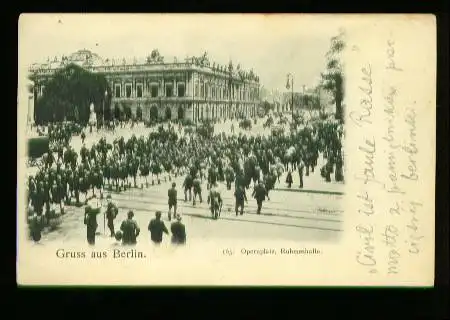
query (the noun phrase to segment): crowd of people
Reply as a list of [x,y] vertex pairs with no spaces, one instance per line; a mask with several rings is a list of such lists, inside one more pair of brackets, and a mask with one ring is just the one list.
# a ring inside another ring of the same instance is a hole
[[[243,213],[244,203],[247,199],[245,190],[253,186],[252,196],[257,200],[257,213],[261,212],[262,203],[279,180],[283,172],[287,172],[286,181],[289,189],[293,182],[293,173],[297,172],[299,179],[299,187],[303,189],[303,176],[307,176],[316,169],[319,152],[327,162],[319,171],[326,182],[331,182],[331,173],[335,172],[335,181],[343,181],[342,125],[328,121],[320,121],[303,126],[287,135],[274,134],[266,136],[254,136],[240,133],[231,135],[217,134],[207,139],[192,131],[181,134],[182,130],[173,126],[166,128],[160,126],[157,131],[149,133],[147,137],[133,135],[129,140],[118,136],[111,144],[103,137],[89,147],[84,144],[85,134],[82,134],[83,145],[78,153],[70,144],[71,130],[56,126],[49,130],[49,136],[58,143],[52,144],[51,151],[43,156],[41,167],[35,175],[28,178],[28,194],[29,216],[43,220],[47,223],[60,213],[64,214],[65,205],[85,205],[90,197],[103,197],[104,189],[114,189],[120,192],[132,186],[138,187],[138,180],[145,179],[145,186],[149,186],[149,175],[152,185],[160,185],[162,173],[167,178],[184,176],[183,188],[185,201],[191,201],[195,207],[197,200],[202,202],[202,182],[206,180],[209,193],[207,198],[213,218],[218,218],[222,204],[220,194],[216,187],[223,182],[228,190],[234,189],[236,215]],[[172,206],[169,201],[170,209],[174,208],[174,217],[178,217],[172,194]],[[171,216],[169,209],[169,221]]]

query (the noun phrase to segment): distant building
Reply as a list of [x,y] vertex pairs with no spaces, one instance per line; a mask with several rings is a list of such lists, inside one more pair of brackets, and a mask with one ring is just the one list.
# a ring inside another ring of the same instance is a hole
[[319,88],[317,89],[308,89],[303,92],[295,92],[292,94],[292,92],[283,92],[278,112],[292,112],[292,95],[294,96],[294,112],[301,110],[309,109],[311,106],[305,104],[304,96],[306,96],[318,98],[321,108],[329,113],[334,107],[332,103],[332,99],[331,94],[327,91]]
[[174,58],[169,61],[159,54],[158,50],[153,50],[149,56],[143,62],[135,59],[131,62],[124,60],[104,59],[89,50],[80,50],[66,57],[58,58],[43,64],[33,64],[28,70],[35,75],[34,100],[41,96],[45,89],[46,82],[50,80],[55,71],[73,63],[78,65],[91,72],[105,75],[113,95],[111,107],[129,105],[135,114],[137,106],[141,106],[144,118],[156,117],[173,120],[180,119],[190,119],[195,122],[205,119],[219,119],[237,117],[255,117],[260,99],[259,90],[259,78],[252,70],[248,72],[241,69],[239,65],[235,67],[231,61],[228,66],[210,63],[206,53],[199,57],[187,57],[184,61]]
[[303,108],[304,106],[301,101],[302,101],[303,94],[299,92],[283,92],[281,96],[281,101],[278,107],[278,110],[275,111],[279,112],[290,113],[292,112],[292,96],[294,100],[294,112],[295,112],[299,109]]

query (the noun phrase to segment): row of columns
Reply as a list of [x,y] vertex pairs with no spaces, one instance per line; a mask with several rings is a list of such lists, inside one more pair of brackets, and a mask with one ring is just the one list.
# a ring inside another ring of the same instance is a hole
[[242,115],[246,118],[252,118],[256,116],[257,112],[256,108],[256,104],[244,104],[240,106],[227,104],[225,105],[215,105],[217,104],[210,105],[203,103],[194,103],[192,113],[193,121],[196,122],[200,120],[204,120],[208,119],[212,120],[221,119],[229,119],[238,117]]
[[[245,90],[243,87],[235,86],[232,87],[231,92],[228,91],[228,85],[211,85],[206,82],[201,83],[197,81],[195,83],[195,91],[194,96],[196,97],[212,99],[219,100],[225,100],[230,98],[234,100],[243,101],[254,101],[258,100],[258,95],[256,90],[252,97],[250,90],[254,90],[256,88],[249,88],[249,90]],[[216,94],[213,96],[214,89]]]

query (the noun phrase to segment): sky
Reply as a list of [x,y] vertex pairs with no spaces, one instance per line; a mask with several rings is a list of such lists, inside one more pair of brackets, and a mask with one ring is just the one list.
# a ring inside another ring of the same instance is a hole
[[210,61],[225,65],[232,59],[235,66],[238,62],[244,70],[252,69],[260,78],[260,82],[266,89],[285,91],[288,72],[294,75],[294,91],[301,91],[303,85],[310,87],[314,85],[325,67],[325,55],[329,47],[331,37],[337,35],[344,21],[342,17],[323,15],[225,14],[101,14],[27,14],[19,17],[19,69],[23,70],[33,63],[44,63],[49,58],[66,56],[80,49],[87,49],[99,55],[103,58],[130,59],[134,57],[144,58],[154,49],[158,49],[162,56],[176,56],[180,59],[190,56],[201,56],[206,50]]

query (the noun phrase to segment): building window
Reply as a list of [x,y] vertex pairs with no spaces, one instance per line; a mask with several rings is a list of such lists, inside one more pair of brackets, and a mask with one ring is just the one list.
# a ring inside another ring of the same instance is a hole
[[143,94],[143,86],[140,84],[139,83],[136,87],[137,91],[137,98],[142,98]]
[[172,97],[173,95],[173,85],[171,84],[166,84],[166,97]]
[[151,88],[151,97],[153,98],[158,97],[158,86],[156,85],[152,85]]
[[199,85],[197,82],[195,85],[195,96],[198,97],[199,95]]
[[120,85],[116,85],[115,88],[115,96],[116,98],[120,98],[121,96],[121,91],[120,93],[121,89],[120,91]]
[[203,83],[202,82],[201,87],[200,92],[201,90],[200,95],[202,97],[206,96],[205,95],[205,87]]
[[180,83],[177,85],[178,97],[184,97],[185,95],[185,87],[184,83]]
[[131,84],[128,84],[125,86],[126,96],[128,98],[132,97],[131,96],[132,91],[132,87]]

